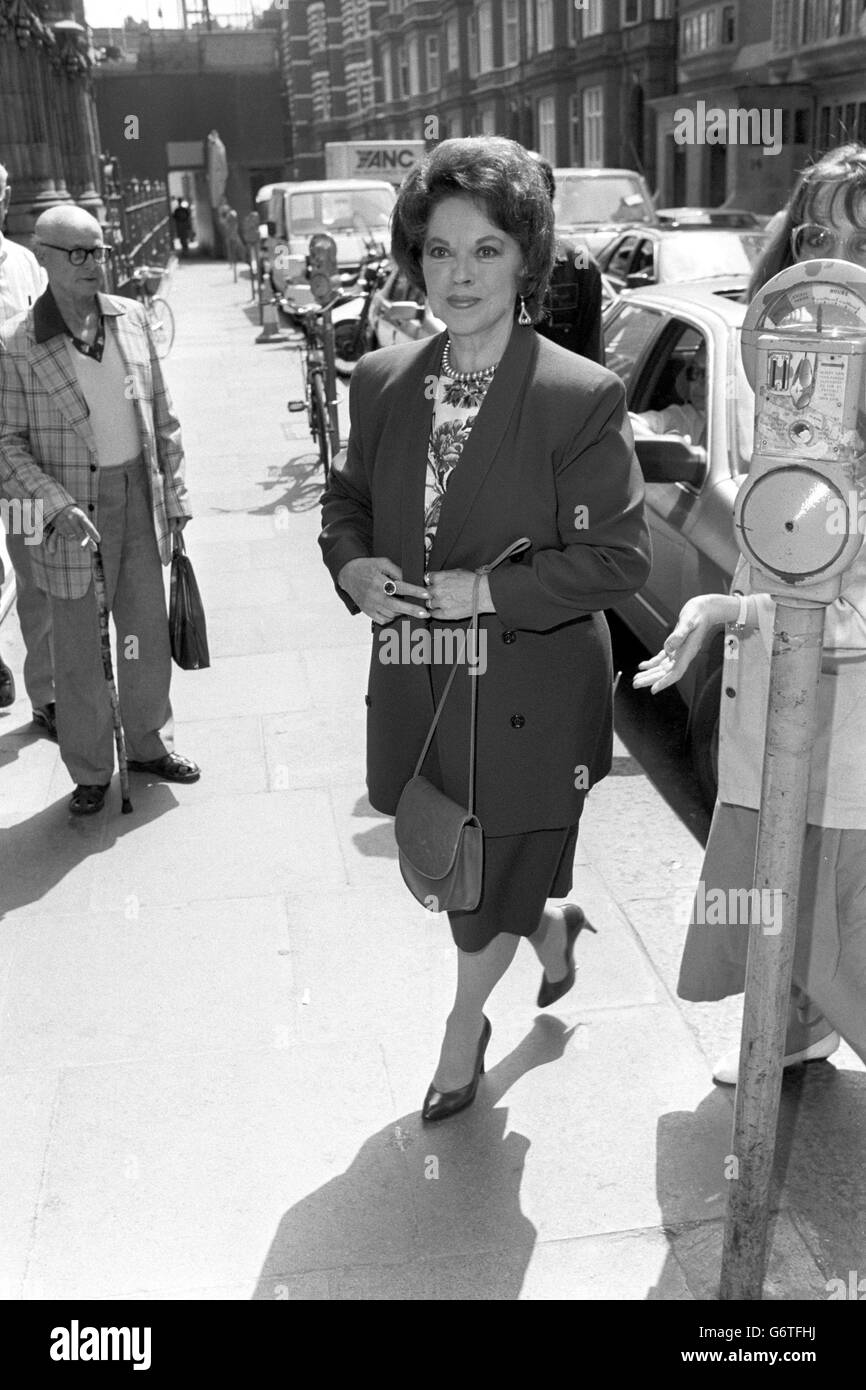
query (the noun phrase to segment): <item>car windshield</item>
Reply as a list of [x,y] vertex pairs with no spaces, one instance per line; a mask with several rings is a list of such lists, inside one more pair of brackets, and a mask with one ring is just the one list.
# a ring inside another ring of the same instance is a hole
[[765,238],[763,233],[717,232],[711,230],[690,232],[662,238],[659,249],[659,281],[669,283],[702,279],[710,275],[749,274],[762,249]]
[[558,175],[554,202],[556,221],[560,226],[586,222],[649,222],[653,220],[652,209],[646,202],[637,182],[625,176],[591,177],[584,175]]
[[348,231],[365,232],[375,230],[387,230],[395,196],[390,190],[372,188],[368,190],[329,190],[314,192],[307,191],[290,194],[290,223],[292,234],[298,236],[310,235],[318,231]]
[[749,471],[754,449],[754,421],[755,403],[754,394],[746,376],[741,353],[741,329],[737,328],[731,333],[729,379],[734,389],[728,393],[729,424],[728,435],[732,469],[735,474],[743,474]]

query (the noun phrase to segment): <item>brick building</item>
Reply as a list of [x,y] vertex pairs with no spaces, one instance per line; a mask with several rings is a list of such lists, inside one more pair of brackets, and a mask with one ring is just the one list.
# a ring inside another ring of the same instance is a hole
[[[851,138],[866,140],[866,7],[863,0],[637,0],[325,0],[284,0],[282,44],[283,81],[290,111],[294,177],[322,177],[324,141],[375,138],[434,138],[494,132],[517,138],[560,165],[624,165],[642,170],[663,204],[724,202],[770,213],[784,201],[797,173],[813,154]],[[724,121],[710,132],[706,124],[712,111],[725,113]],[[683,112],[690,113],[694,129],[683,131]]]

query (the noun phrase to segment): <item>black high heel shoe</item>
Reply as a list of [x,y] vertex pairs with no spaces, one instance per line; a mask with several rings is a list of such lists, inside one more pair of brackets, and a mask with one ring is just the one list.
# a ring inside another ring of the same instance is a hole
[[445,1119],[472,1104],[475,1098],[480,1076],[485,1070],[484,1061],[486,1049],[492,1033],[492,1027],[487,1017],[483,1016],[484,1024],[479,1042],[473,1077],[466,1086],[449,1092],[439,1092],[431,1082],[422,1107],[422,1122],[429,1123]]
[[586,929],[597,935],[596,929],[589,923],[580,907],[574,904],[564,904],[564,912],[566,936],[565,959],[568,973],[560,980],[550,983],[544,971],[537,999],[537,1007],[544,1009],[561,998],[571,989],[575,981],[574,948],[580,932]]

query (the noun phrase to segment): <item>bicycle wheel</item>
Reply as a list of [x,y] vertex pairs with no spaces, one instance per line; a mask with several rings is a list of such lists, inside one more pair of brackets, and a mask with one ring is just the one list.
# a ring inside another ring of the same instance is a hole
[[328,483],[331,457],[331,442],[323,378],[319,371],[312,375],[310,386],[310,416],[311,432],[318,447],[319,457],[322,467],[325,486]]
[[175,325],[173,313],[167,301],[160,297],[154,297],[149,302],[147,311],[156,346],[157,357],[161,360],[167,357],[173,343],[175,332]]

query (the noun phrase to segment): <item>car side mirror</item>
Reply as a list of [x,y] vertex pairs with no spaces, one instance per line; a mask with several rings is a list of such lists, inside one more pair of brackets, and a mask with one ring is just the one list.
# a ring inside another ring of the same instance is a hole
[[417,318],[422,311],[423,306],[414,301],[394,301],[389,304],[387,311],[389,318],[396,322],[408,322]]
[[651,439],[636,439],[635,450],[646,483],[686,483],[699,488],[707,472],[707,453],[705,448],[688,444],[681,436],[662,435]]
[[653,283],[653,272],[648,270],[644,270],[629,273],[626,278],[626,284],[628,288],[636,288]]

